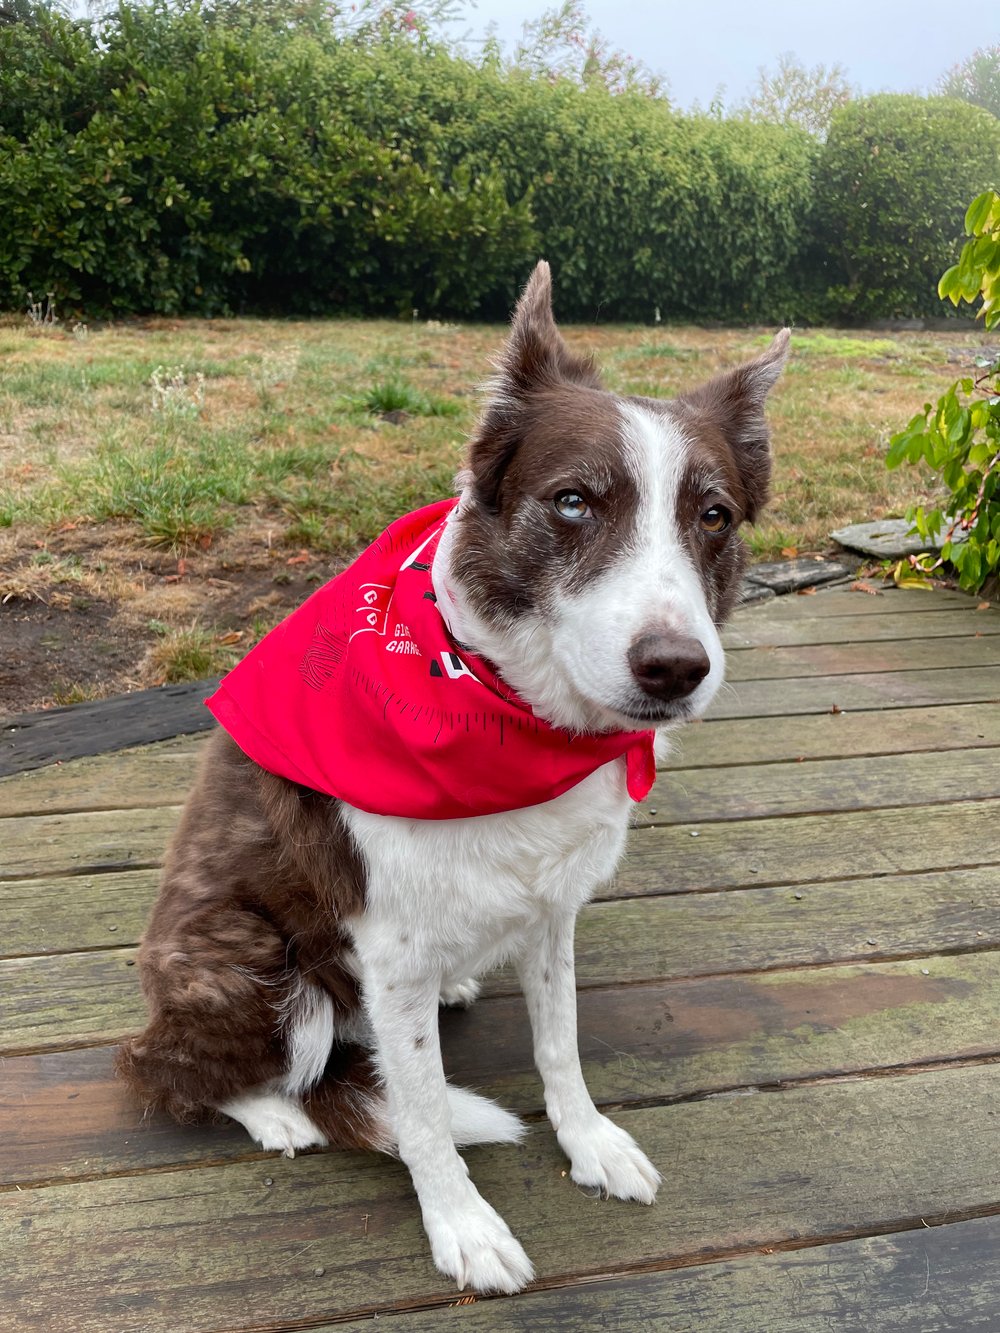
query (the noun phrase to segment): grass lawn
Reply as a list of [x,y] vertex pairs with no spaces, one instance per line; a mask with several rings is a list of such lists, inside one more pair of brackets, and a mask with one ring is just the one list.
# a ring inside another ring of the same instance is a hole
[[[480,402],[476,390],[504,333],[497,327],[370,321],[151,320],[86,331],[28,327],[12,319],[0,331],[0,714],[221,671],[398,514],[449,492]],[[789,369],[772,398],[776,461],[774,499],[761,524],[746,535],[756,559],[828,549],[828,531],[847,521],[901,514],[909,502],[927,495],[928,479],[910,469],[887,473],[883,458],[889,435],[973,361],[983,335],[959,325],[953,333],[881,335],[814,330],[795,335]],[[565,328],[572,345],[595,352],[609,387],[627,393],[669,397],[767,346],[767,331],[658,327]]]

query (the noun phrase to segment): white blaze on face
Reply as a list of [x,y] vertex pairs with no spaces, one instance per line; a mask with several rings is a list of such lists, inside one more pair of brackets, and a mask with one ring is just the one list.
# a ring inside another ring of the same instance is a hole
[[685,701],[687,715],[699,715],[708,707],[724,676],[724,655],[719,636],[709,612],[700,576],[682,539],[678,519],[678,499],[691,462],[689,445],[680,427],[664,415],[650,413],[635,405],[622,403],[624,459],[639,494],[634,530],[624,534],[620,554],[584,591],[561,598],[551,628],[550,650],[561,670],[583,698],[600,712],[611,713],[603,725],[622,724],[623,718],[639,716],[648,702],[629,668],[628,651],[642,635],[661,633],[692,637],[701,643],[710,661],[710,672]]

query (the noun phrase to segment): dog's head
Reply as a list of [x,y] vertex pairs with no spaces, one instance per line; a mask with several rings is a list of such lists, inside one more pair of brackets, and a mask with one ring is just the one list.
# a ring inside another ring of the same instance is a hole
[[570,352],[552,318],[550,268],[539,262],[521,297],[481,421],[471,442],[461,501],[447,538],[448,592],[442,611],[455,613],[454,633],[495,664],[503,676],[548,722],[582,732],[655,726],[696,717],[706,709],[723,678],[723,654],[717,630],[734,605],[746,556],[738,527],[756,516],[767,496],[771,455],[763,405],[785,362],[790,333],[784,329],[761,357],[721,375],[700,389],[669,401],[619,396],[603,389],[593,363]]

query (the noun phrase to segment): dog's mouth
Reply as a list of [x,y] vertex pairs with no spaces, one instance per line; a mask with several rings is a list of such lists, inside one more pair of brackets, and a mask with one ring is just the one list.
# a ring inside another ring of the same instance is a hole
[[651,699],[630,701],[628,708],[601,708],[608,721],[606,729],[630,730],[641,730],[666,726],[678,726],[690,721],[696,716],[695,710],[685,701],[662,701]]

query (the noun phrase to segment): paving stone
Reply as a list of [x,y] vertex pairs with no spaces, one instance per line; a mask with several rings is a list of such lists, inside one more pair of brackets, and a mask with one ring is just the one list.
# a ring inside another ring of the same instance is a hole
[[910,525],[906,519],[884,519],[879,521],[849,525],[830,534],[832,539],[846,548],[881,558],[896,559],[937,549],[940,544],[923,538],[910,531]]
[[849,567],[839,561],[803,557],[795,559],[758,564],[751,567],[746,576],[746,583],[768,589],[777,594],[788,593],[804,587],[825,583],[848,577],[851,573]]
[[740,607],[773,599],[776,595],[774,590],[760,583],[756,583],[748,577],[743,583],[738,601]]

